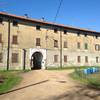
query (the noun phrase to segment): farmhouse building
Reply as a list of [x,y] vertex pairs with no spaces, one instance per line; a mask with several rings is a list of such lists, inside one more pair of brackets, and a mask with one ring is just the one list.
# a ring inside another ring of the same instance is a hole
[[67,26],[50,22],[45,22],[47,21],[32,19],[27,17],[12,15],[14,14],[9,14],[4,12],[0,12],[0,69],[7,69],[5,68],[12,69],[21,69],[25,68],[30,69],[30,68],[35,69],[45,69],[48,67],[61,67],[80,66],[99,66],[100,62],[100,32],[97,32],[92,30],[77,28],[71,26]]

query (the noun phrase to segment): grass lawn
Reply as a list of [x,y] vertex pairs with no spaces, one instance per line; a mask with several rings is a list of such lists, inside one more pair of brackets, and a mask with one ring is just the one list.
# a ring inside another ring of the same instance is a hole
[[83,74],[81,70],[79,71],[75,71],[75,72],[71,74],[71,76],[73,79],[78,81],[88,86],[95,88],[100,89],[100,72],[92,74],[87,75]]
[[15,86],[19,83],[20,83],[22,79],[20,75],[19,77],[19,73],[21,73],[21,71],[0,71],[0,93],[5,93],[6,92]]

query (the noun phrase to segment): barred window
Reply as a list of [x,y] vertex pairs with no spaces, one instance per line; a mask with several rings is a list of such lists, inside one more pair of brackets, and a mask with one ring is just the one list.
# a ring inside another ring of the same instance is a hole
[[12,53],[12,63],[18,63],[18,53]]
[[2,43],[2,34],[0,34],[0,43]]
[[77,58],[77,62],[80,63],[81,61],[81,57],[79,55]]
[[64,48],[67,48],[67,42],[65,40],[64,44]]
[[64,55],[64,62],[67,62],[67,55]]
[[54,40],[54,47],[58,47],[58,40]]
[[0,63],[4,62],[3,61],[3,53],[0,53]]
[[36,38],[36,46],[40,46],[41,45],[40,42],[40,38]]
[[18,36],[17,35],[13,35],[12,40],[12,44],[18,44]]
[[54,62],[58,62],[58,55],[54,55]]

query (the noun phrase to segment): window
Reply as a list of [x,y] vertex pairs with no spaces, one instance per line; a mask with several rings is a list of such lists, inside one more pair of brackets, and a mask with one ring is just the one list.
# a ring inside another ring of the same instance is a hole
[[96,39],[98,39],[98,36],[95,36]]
[[0,63],[4,62],[3,61],[3,55],[4,54],[0,53]]
[[87,34],[85,34],[85,37],[87,37]]
[[40,42],[40,38],[36,38],[36,46],[40,46],[41,45]]
[[85,63],[88,63],[88,56],[85,56]]
[[77,42],[77,48],[80,49],[80,42]]
[[54,55],[54,62],[58,62],[58,55]]
[[12,63],[18,63],[18,53],[12,53]]
[[99,63],[99,57],[96,57],[96,63]]
[[57,33],[58,31],[56,27],[54,30],[54,33]]
[[95,50],[98,51],[99,51],[99,44],[95,44]]
[[64,30],[64,34],[67,34],[67,30]]
[[15,35],[13,35],[12,40],[12,44],[18,44],[18,37]]
[[80,36],[80,32],[79,33],[78,31],[77,36]]
[[88,49],[88,45],[89,44],[85,43],[85,49]]
[[54,40],[54,47],[58,47],[58,41],[56,40]]
[[77,58],[77,62],[80,63],[81,61],[81,57],[79,55]]
[[64,48],[67,48],[67,42],[65,40],[64,44]]
[[13,26],[18,26],[18,22],[14,20],[13,22]]
[[2,24],[3,20],[4,19],[0,18],[0,24]]
[[2,43],[2,34],[0,34],[0,43]]
[[67,55],[64,55],[64,61],[66,64],[67,60]]
[[41,27],[38,25],[36,26],[36,30],[40,30]]

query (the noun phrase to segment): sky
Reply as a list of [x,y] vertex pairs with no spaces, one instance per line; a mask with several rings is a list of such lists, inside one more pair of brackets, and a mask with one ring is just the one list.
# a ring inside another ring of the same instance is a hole
[[[63,0],[58,16],[56,20],[56,23],[63,24],[68,26],[72,26],[81,28],[85,28],[98,31],[99,33],[100,31],[100,0]],[[60,0],[0,0],[0,11],[4,11],[9,13],[14,14],[21,16],[24,16],[24,14],[28,14],[28,15],[30,18],[41,19],[43,16],[47,22],[53,22],[55,16],[60,2]]]

